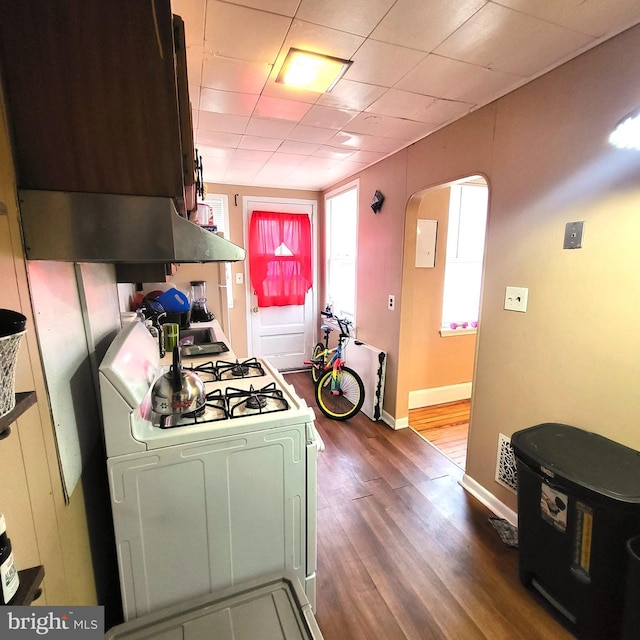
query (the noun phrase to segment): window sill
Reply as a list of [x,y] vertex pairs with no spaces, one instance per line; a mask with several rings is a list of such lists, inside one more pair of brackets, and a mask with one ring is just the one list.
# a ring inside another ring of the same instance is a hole
[[467,329],[441,329],[439,333],[441,337],[449,337],[465,335],[475,335],[477,332],[477,328],[469,328]]

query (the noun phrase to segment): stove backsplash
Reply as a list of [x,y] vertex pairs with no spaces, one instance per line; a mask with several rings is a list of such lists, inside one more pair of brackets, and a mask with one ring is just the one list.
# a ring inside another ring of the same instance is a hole
[[81,476],[83,467],[101,440],[102,436],[98,383],[98,367],[108,347],[120,328],[120,320],[115,271],[113,265],[90,263],[79,264],[43,261],[27,261],[36,330],[39,341],[57,442],[65,497],[68,501]]

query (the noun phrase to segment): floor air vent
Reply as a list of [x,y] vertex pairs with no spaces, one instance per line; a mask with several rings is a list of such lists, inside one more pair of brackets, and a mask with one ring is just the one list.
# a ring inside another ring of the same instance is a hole
[[498,446],[498,450],[495,481],[514,492],[517,492],[517,472],[515,454],[511,444],[511,438],[499,433]]

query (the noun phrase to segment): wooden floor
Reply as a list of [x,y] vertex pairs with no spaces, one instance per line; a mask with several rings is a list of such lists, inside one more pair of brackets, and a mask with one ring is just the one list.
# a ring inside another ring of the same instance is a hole
[[433,444],[455,463],[463,469],[465,469],[469,426],[470,400],[463,400],[454,402],[414,409],[409,411],[409,426],[419,432],[421,436]]
[[317,618],[324,640],[399,640],[403,639],[500,640],[559,640],[573,637],[534,593],[520,585],[517,570],[517,551],[503,544],[487,518],[492,514],[459,486],[462,470],[410,429],[394,431],[380,423],[374,423],[361,413],[345,423],[325,419],[315,406],[309,373],[297,373],[284,376],[316,411],[316,425],[327,447],[318,460],[318,547]]

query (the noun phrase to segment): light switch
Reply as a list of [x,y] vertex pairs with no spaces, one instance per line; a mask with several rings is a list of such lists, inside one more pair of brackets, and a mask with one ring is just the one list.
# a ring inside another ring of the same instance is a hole
[[239,272],[235,274],[235,280],[236,284],[241,285],[242,285],[244,281],[243,274],[242,272]]
[[528,299],[528,288],[507,286],[506,289],[504,309],[521,312],[526,312]]

